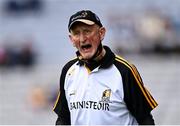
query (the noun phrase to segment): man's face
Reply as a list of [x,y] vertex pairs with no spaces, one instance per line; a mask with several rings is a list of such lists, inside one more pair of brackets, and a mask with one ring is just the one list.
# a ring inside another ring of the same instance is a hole
[[83,23],[77,22],[79,23],[74,24],[74,25],[71,30],[69,36],[72,43],[78,50],[80,53],[83,59],[91,59],[94,55],[96,52],[99,45],[101,41],[104,37],[105,33],[105,28],[103,27],[100,28],[99,26],[95,24],[93,25],[87,25]]

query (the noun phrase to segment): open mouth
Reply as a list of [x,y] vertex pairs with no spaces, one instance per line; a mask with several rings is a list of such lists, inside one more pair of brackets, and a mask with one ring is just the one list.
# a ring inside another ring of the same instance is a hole
[[85,44],[87,45],[83,45],[80,47],[84,50],[87,50],[91,48],[93,46],[90,44]]

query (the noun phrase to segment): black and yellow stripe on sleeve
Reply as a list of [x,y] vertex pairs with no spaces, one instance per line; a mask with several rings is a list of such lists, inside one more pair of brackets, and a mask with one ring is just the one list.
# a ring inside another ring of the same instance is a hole
[[58,94],[58,95],[54,104],[53,111],[54,111],[56,107],[60,97],[60,90]]
[[127,61],[121,57],[117,55],[116,54],[115,60],[123,64],[128,67],[131,71],[138,85],[147,101],[153,110],[157,105],[157,104],[156,102],[145,87],[143,86],[143,82],[139,73],[136,68],[133,64],[128,63],[128,61]]

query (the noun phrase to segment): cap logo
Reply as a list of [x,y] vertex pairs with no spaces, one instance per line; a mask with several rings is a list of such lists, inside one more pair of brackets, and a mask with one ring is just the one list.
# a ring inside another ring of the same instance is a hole
[[79,18],[84,18],[89,14],[86,12],[82,12],[81,14],[77,16],[72,18],[71,21],[73,21]]

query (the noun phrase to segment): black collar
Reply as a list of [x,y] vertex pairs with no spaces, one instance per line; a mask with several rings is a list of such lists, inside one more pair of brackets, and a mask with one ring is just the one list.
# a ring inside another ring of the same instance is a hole
[[80,53],[78,51],[76,52],[78,59],[79,60],[78,65],[83,66],[81,65],[86,65],[91,71],[99,66],[101,66],[98,68],[105,68],[103,69],[107,68],[112,65],[115,58],[115,55],[114,54],[109,47],[105,46],[102,47],[106,50],[106,53],[104,57],[99,61],[92,60],[86,61],[82,60],[80,57]]

